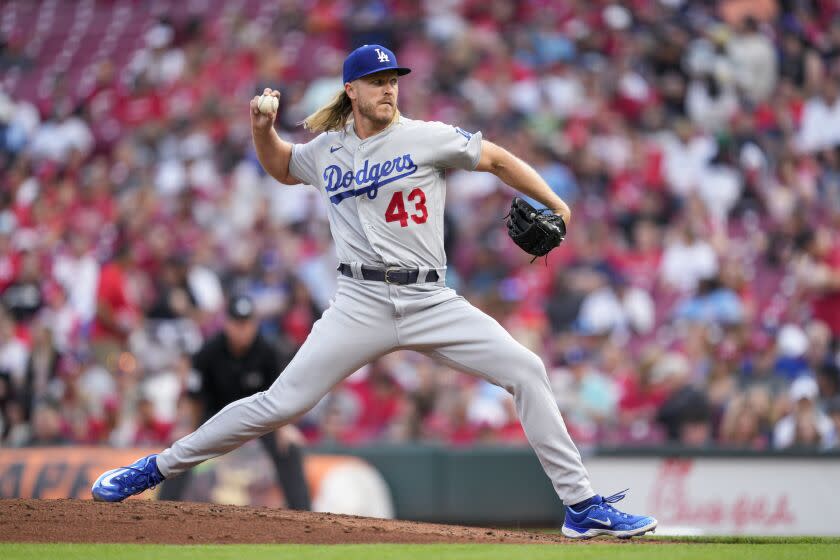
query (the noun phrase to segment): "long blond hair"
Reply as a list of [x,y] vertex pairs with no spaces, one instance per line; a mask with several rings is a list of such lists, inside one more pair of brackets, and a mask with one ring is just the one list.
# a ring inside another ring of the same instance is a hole
[[[316,133],[332,131],[343,131],[350,120],[352,120],[352,102],[344,89],[339,92],[338,91],[331,101],[304,119],[301,123],[305,129]],[[396,107],[392,122],[395,122],[400,117],[400,112]]]
[[345,90],[343,89],[336,94],[330,102],[313,113],[304,119],[302,123],[305,129],[318,133],[328,131],[342,131],[346,126],[349,119],[352,115],[352,108],[351,101]]

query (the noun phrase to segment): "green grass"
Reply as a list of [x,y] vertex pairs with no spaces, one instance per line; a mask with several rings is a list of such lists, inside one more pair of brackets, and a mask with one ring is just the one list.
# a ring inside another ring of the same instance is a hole
[[716,560],[765,560],[784,559],[833,560],[840,557],[840,539],[793,538],[715,539],[703,538],[691,539],[687,542],[669,542],[672,538],[658,538],[662,543],[646,545],[644,540],[624,544],[601,543],[589,545],[335,545],[197,545],[183,546],[116,544],[0,544],[0,556],[5,560],[32,559],[90,560],[111,559],[127,560],[156,559],[174,560],[198,558],[202,560],[240,559],[259,560],[306,560],[310,559],[343,560],[461,560],[530,560],[567,559],[584,560],[637,559],[688,560],[712,558]]

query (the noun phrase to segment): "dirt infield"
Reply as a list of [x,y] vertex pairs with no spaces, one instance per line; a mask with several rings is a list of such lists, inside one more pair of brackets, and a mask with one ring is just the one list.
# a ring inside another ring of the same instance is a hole
[[556,535],[377,519],[322,513],[195,503],[158,502],[132,500],[122,503],[101,503],[79,500],[38,500],[0,499],[0,542],[65,542],[199,544],[263,543],[327,544],[366,543],[567,543],[574,542]]

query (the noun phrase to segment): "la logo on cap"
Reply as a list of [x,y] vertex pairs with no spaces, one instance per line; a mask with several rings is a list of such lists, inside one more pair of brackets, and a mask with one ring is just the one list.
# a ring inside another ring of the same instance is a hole
[[378,48],[375,49],[375,50],[378,56],[378,61],[381,62],[389,62],[390,58],[389,60],[388,54],[382,51]]

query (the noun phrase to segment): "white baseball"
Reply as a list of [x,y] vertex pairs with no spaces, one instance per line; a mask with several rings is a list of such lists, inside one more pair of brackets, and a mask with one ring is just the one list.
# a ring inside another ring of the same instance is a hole
[[258,100],[258,108],[260,112],[267,115],[277,112],[279,106],[279,102],[278,98],[272,95],[261,95]]

